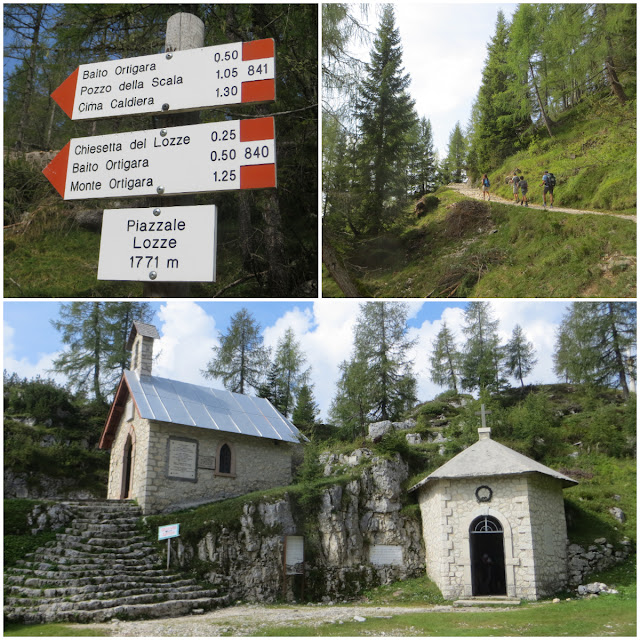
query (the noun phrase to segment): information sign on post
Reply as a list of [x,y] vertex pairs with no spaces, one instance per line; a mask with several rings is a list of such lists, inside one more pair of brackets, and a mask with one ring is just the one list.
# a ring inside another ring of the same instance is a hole
[[161,207],[104,210],[97,280],[110,280],[196,282],[216,282],[216,229],[217,211],[215,205]]
[[168,525],[159,527],[158,532],[158,541],[167,539],[167,570],[169,570],[170,563],[171,547],[171,538],[179,537],[179,523]]
[[172,113],[233,104],[275,101],[275,50],[273,38],[247,42],[241,42],[81,65],[50,95],[72,120],[115,117],[134,114]]
[[200,124],[72,139],[42,172],[65,200],[160,195],[173,195],[228,190],[276,187],[275,142],[274,117]]

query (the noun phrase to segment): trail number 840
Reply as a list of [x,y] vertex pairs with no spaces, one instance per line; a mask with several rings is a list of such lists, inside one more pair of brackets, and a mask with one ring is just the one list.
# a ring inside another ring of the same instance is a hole
[[254,148],[249,147],[245,148],[245,159],[260,158],[267,158],[269,155],[269,148],[266,144],[262,146],[257,146]]

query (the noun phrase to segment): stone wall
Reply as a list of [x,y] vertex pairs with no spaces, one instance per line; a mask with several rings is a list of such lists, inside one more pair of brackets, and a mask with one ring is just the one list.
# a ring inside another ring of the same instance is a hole
[[[487,515],[495,518],[501,523],[503,530],[507,595],[527,599],[536,599],[548,591],[550,584],[559,584],[566,579],[566,562],[563,558],[566,546],[566,528],[563,534],[558,525],[543,526],[540,522],[564,519],[564,509],[560,487],[553,488],[532,480],[530,475],[522,475],[433,481],[420,490],[419,499],[422,516],[427,571],[447,599],[472,596],[473,590],[469,530],[472,522],[479,516]],[[479,503],[475,496],[476,487],[489,485],[493,492],[491,502]],[[534,564],[534,548],[536,557],[541,560],[541,576],[537,576]],[[549,561],[543,559],[547,542],[551,545]],[[558,540],[550,540],[550,536],[559,536]]]
[[607,569],[620,562],[624,561],[630,554],[632,550],[631,542],[626,538],[617,549],[604,538],[598,538],[586,549],[578,544],[569,544],[567,549],[568,569],[569,573],[568,580],[569,585],[574,586],[580,584],[589,574]]
[[[371,466],[363,468],[358,477],[345,484],[335,484],[323,489],[315,515],[302,513],[289,495],[274,503],[245,504],[240,522],[221,528],[215,527],[195,544],[185,544],[183,538],[178,539],[177,563],[184,569],[198,567],[205,578],[214,583],[224,582],[235,599],[272,603],[286,594],[288,599],[299,597],[302,587],[302,576],[288,576],[284,587],[283,565],[284,535],[302,535],[305,542],[305,596],[313,600],[332,600],[358,594],[368,587],[424,574],[424,553],[421,543],[421,527],[417,518],[401,514],[401,483],[407,478],[407,466],[398,458],[392,461],[373,458]],[[375,564],[370,561],[372,550],[380,549],[380,544],[394,551],[401,562],[393,564]]]
[[[159,422],[151,422],[147,459],[147,474],[144,495],[140,497],[139,502],[145,513],[168,511],[246,494],[258,490],[291,484],[293,450],[296,445],[267,439]],[[197,482],[167,478],[167,446],[170,437],[198,440],[198,460],[204,457],[215,460],[221,445],[227,443],[233,451],[232,474],[220,474],[216,460],[216,469],[197,468]]]
[[536,558],[535,571],[535,578],[537,597],[542,597],[552,595],[565,587],[567,583],[567,533],[563,494],[557,481],[550,477],[539,475],[532,475],[529,479],[529,501],[530,519],[533,535],[533,550]]

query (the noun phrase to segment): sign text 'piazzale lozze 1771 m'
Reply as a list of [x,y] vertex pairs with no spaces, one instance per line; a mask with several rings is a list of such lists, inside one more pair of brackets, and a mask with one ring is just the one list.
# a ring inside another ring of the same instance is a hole
[[[72,139],[42,171],[64,200],[176,195],[240,189],[276,188],[275,123],[273,116],[162,128]],[[51,95],[72,120],[104,118],[138,114],[167,114],[235,104],[275,101],[275,46],[272,38],[257,41],[198,48],[155,55],[81,65]],[[217,209],[211,205],[104,211],[98,276],[100,280],[176,281],[215,281],[216,225]]]

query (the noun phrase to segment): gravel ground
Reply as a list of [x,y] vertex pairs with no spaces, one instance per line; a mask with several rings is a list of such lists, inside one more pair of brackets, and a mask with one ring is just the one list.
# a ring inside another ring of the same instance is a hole
[[[554,205],[553,209],[547,209],[550,211],[554,211],[578,215],[588,214],[618,217],[636,222],[638,218],[633,215],[619,214],[611,212],[600,212],[585,210],[577,210]],[[456,183],[452,183],[447,186],[454,189],[465,196],[479,200],[483,199],[481,190],[472,188],[466,184]],[[542,204],[537,204],[541,199],[541,188],[536,194],[529,191],[529,209],[543,209]],[[517,206],[513,200],[508,200],[491,193],[491,201]]]
[[[338,624],[354,620],[356,616],[367,619],[389,617],[406,613],[423,613],[456,611],[462,613],[471,609],[448,606],[414,607],[328,606],[313,606],[305,605],[285,607],[269,607],[261,605],[239,605],[202,614],[166,619],[139,621],[114,621],[110,623],[83,625],[111,636],[126,636],[149,637],[176,636],[186,637],[203,636],[215,637],[223,634],[237,636],[251,636],[266,627],[308,625],[318,626],[325,623]],[[477,606],[474,611],[481,610]]]

